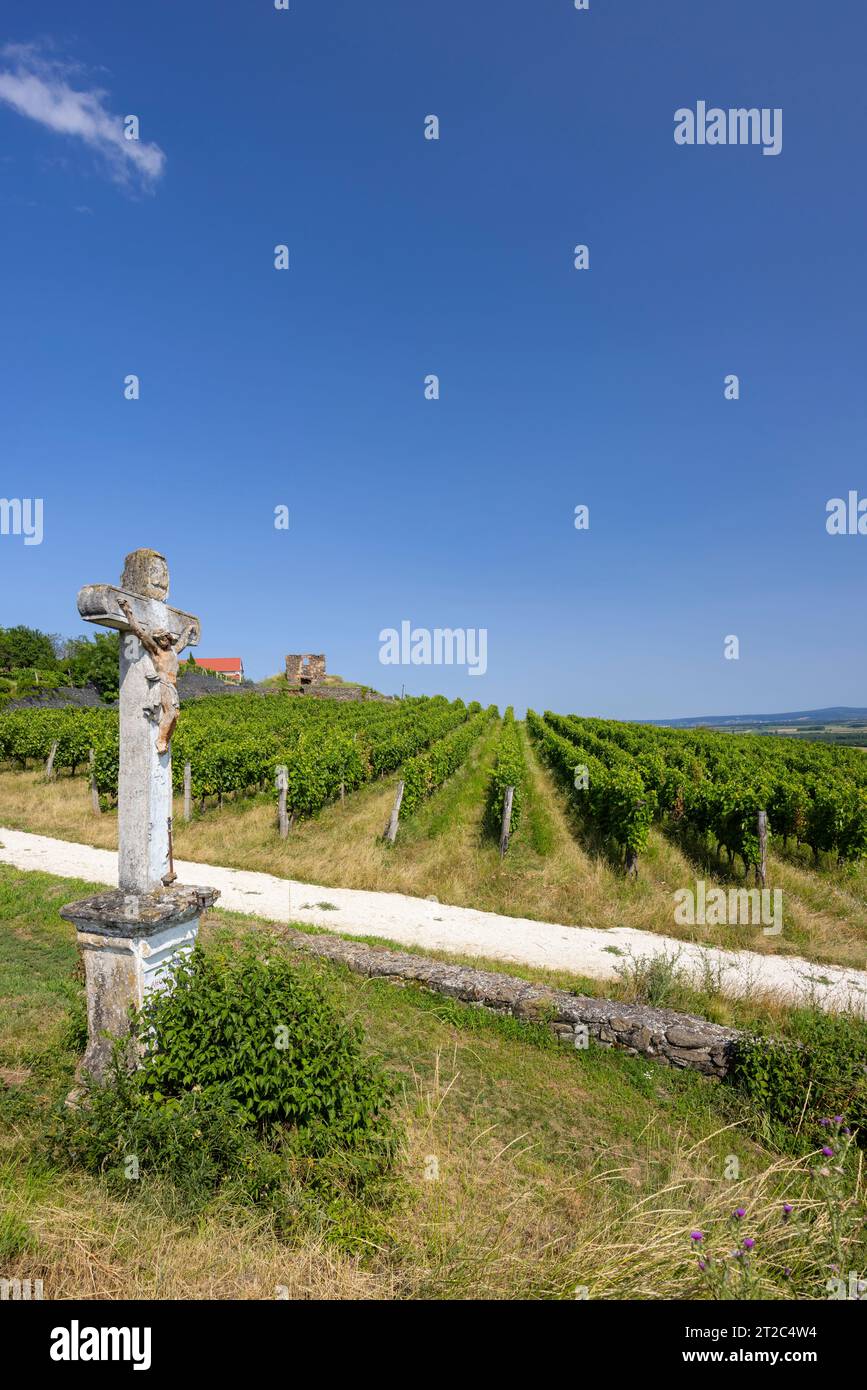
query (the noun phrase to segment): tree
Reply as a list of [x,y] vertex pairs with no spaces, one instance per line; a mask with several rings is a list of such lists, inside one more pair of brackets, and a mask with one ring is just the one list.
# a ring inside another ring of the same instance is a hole
[[96,633],[93,639],[83,637],[72,639],[68,645],[68,654],[62,664],[72,684],[78,686],[93,684],[104,698],[117,696],[119,685],[119,632],[114,632]]
[[43,670],[56,670],[57,662],[53,642],[50,636],[36,629],[20,625],[14,627],[0,630],[0,669],[7,670],[26,668],[35,668]]

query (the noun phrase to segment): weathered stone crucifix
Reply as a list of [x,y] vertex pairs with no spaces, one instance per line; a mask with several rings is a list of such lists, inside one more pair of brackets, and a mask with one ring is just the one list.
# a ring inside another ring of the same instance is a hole
[[120,587],[101,584],[81,588],[77,608],[84,620],[120,631],[119,761],[118,800],[119,888],[61,909],[61,915],[75,924],[86,965],[89,1042],[81,1067],[98,1079],[105,1074],[111,1051],[111,1038],[126,1031],[129,1004],[139,1007],[172,960],[195,943],[200,915],[219,895],[210,888],[183,887],[175,882],[171,849],[172,782],[170,741],[180,712],[177,688],[178,652],[199,642],[199,619],[167,604],[169,576],[165,558],[153,549],[139,549],[127,555]]
[[169,579],[166,559],[154,550],[140,549],[126,557],[120,588],[105,584],[84,586],[78,594],[78,609],[84,620],[120,631],[120,745],[118,790],[119,888],[143,893],[158,889],[169,874],[169,824],[172,808],[170,740],[178,717],[177,671],[179,650],[199,643],[200,629],[198,618],[167,605]]

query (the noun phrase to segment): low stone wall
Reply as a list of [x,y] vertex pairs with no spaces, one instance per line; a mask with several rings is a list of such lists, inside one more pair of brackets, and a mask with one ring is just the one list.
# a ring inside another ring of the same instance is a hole
[[357,701],[361,700],[394,703],[394,697],[387,696],[371,689],[353,685],[338,685],[312,684],[304,690],[305,697],[338,701]]
[[302,952],[341,963],[354,972],[400,983],[415,982],[430,990],[466,1003],[548,1026],[565,1046],[578,1047],[587,1036],[602,1047],[618,1047],[633,1055],[643,1055],[669,1066],[695,1069],[709,1076],[723,1078],[730,1067],[738,1032],[692,1016],[666,1010],[575,995],[502,974],[438,962],[422,956],[375,947],[329,935],[313,935],[275,925],[282,939]]
[[103,701],[98,689],[90,684],[83,687],[59,687],[50,691],[33,690],[29,695],[10,700],[1,707],[6,711],[29,708],[42,709],[89,708],[116,708],[116,701]]

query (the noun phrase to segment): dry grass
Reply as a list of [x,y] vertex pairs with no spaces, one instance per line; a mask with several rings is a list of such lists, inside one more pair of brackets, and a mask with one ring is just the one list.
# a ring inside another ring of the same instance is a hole
[[395,1297],[394,1277],[362,1268],[358,1260],[331,1249],[320,1239],[293,1249],[276,1239],[266,1217],[215,1205],[195,1223],[179,1219],[159,1203],[159,1193],[144,1202],[137,1197],[116,1201],[95,1181],[54,1175],[43,1191],[34,1192],[29,1200],[16,1196],[15,1214],[26,1221],[36,1247],[2,1263],[4,1278],[42,1279],[45,1299],[202,1299],[362,1299]]

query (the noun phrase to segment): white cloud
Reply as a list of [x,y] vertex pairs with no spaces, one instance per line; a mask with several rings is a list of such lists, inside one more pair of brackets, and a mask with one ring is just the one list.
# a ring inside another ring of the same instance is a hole
[[9,45],[0,52],[9,65],[0,68],[0,102],[57,133],[81,139],[101,156],[114,180],[125,185],[136,183],[151,190],[162,174],[167,158],[158,145],[140,140],[127,140],[124,135],[123,117],[111,113],[106,107],[106,93],[100,89],[77,90],[67,81],[74,69],[70,66],[41,57],[34,47],[23,45]]

